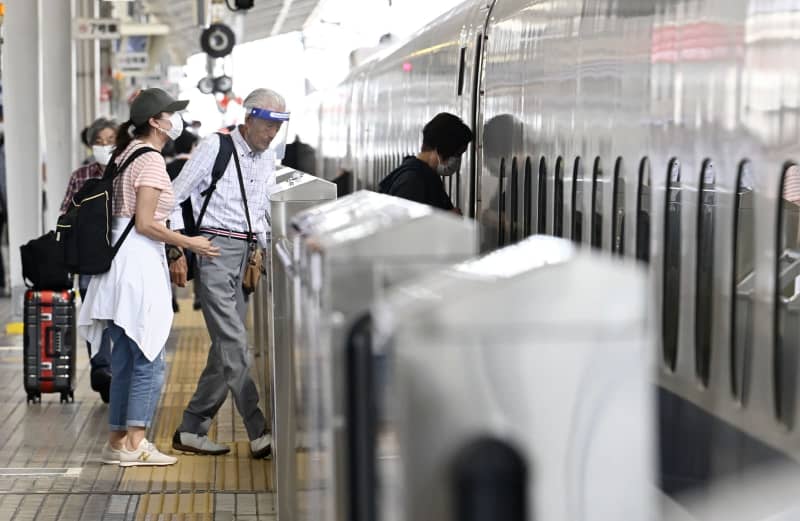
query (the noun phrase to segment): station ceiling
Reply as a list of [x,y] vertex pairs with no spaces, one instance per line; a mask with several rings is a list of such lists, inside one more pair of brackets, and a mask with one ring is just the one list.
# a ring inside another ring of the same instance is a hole
[[[236,43],[245,43],[302,29],[307,19],[322,0],[255,0],[255,6],[244,14],[242,39]],[[201,52],[199,40],[203,28],[198,25],[197,8],[197,0],[144,0],[148,12],[156,17],[159,22],[170,26],[170,33],[168,37],[168,44],[172,52],[184,59],[193,54]],[[233,14],[225,10],[226,14],[232,18],[227,23],[234,25]],[[229,1],[233,6],[233,0]]]

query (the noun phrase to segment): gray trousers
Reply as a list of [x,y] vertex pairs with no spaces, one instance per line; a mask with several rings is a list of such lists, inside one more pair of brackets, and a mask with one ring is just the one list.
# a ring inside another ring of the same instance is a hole
[[258,390],[250,374],[250,361],[245,323],[247,307],[247,301],[241,286],[241,282],[248,256],[248,245],[246,241],[216,236],[212,243],[220,249],[220,256],[212,258],[198,258],[195,282],[203,313],[211,339],[211,343],[206,366],[201,375],[195,392],[184,412],[180,431],[203,435],[207,434],[212,420],[224,402],[230,390],[237,409],[242,418],[250,440],[260,437],[266,430],[265,417],[258,405]]

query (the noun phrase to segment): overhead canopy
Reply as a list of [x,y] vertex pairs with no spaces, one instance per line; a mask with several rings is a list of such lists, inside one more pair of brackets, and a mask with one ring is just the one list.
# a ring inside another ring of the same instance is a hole
[[[248,11],[244,11],[241,37],[236,43],[244,43],[303,29],[304,24],[321,0],[255,0],[255,6]],[[158,22],[169,25],[171,31],[167,37],[167,45],[173,55],[185,61],[188,56],[201,52],[200,43],[200,35],[203,29],[198,23],[197,8],[198,0],[144,0],[148,13],[156,18]],[[237,32],[236,23],[232,15],[226,22]],[[225,10],[226,16],[234,14]],[[234,1],[230,0],[232,6]]]

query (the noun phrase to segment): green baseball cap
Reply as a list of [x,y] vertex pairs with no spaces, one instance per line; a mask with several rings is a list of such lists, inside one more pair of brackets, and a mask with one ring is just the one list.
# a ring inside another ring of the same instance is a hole
[[184,110],[188,106],[189,100],[176,100],[160,88],[149,88],[141,91],[131,104],[130,109],[130,118],[134,125],[138,126],[144,124],[150,117],[154,117],[163,112],[167,112],[172,113]]

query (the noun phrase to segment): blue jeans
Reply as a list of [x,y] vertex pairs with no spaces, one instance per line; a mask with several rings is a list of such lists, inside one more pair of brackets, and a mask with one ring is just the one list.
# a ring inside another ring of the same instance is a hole
[[[92,371],[103,369],[111,371],[111,350],[109,333],[107,329],[103,334],[100,347],[98,353],[92,358],[90,345],[87,341],[87,348]],[[78,285],[82,300],[86,298],[89,283],[91,279],[91,275],[79,275],[79,281]]]
[[152,363],[146,358],[136,343],[126,335],[123,329],[112,322],[107,329],[113,348],[111,353],[113,377],[111,381],[109,413],[110,431],[126,431],[130,427],[150,427],[160,396],[164,382],[165,364],[163,349]]

